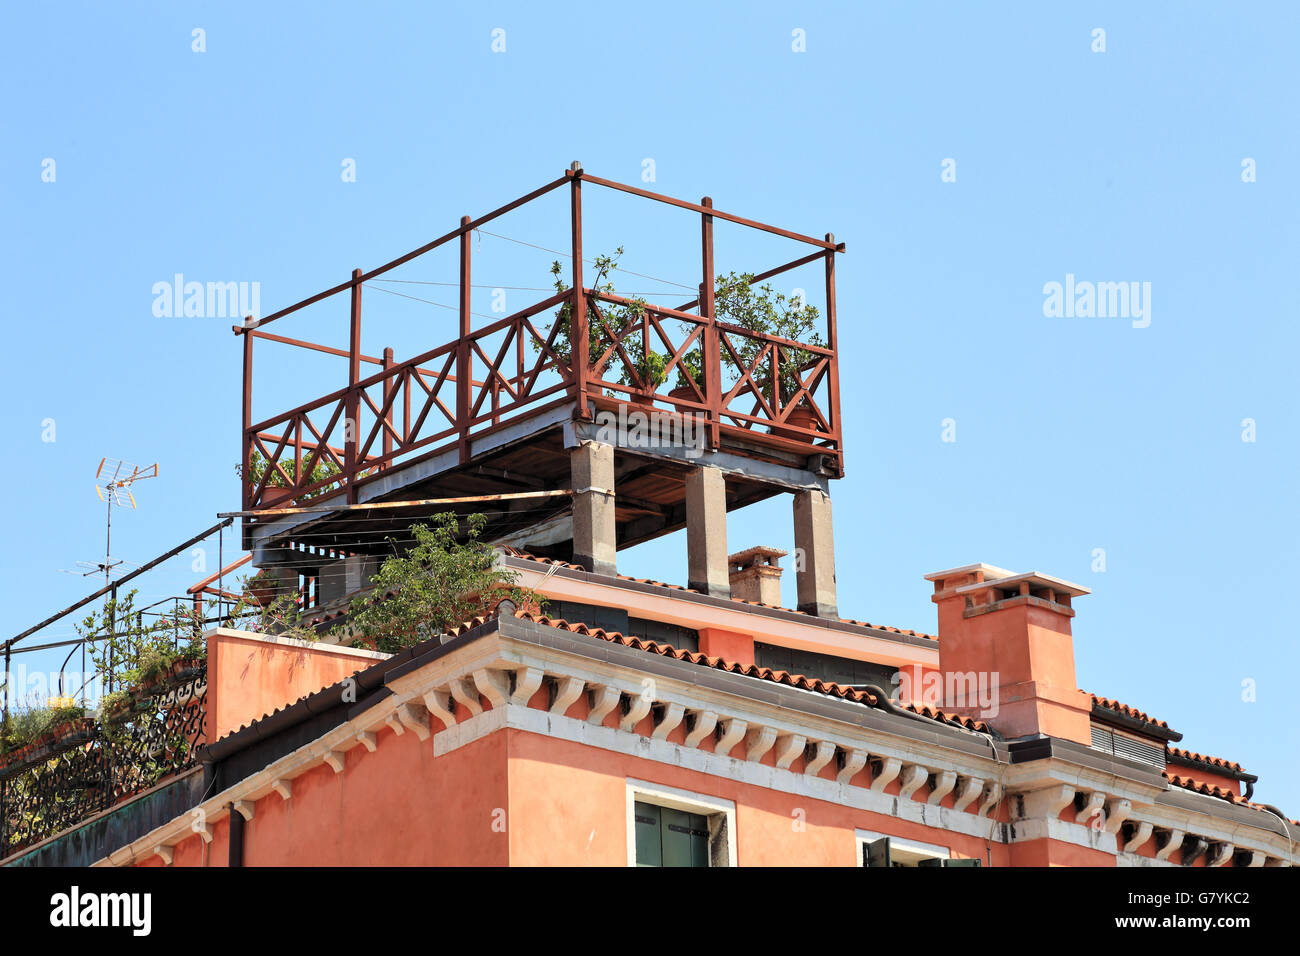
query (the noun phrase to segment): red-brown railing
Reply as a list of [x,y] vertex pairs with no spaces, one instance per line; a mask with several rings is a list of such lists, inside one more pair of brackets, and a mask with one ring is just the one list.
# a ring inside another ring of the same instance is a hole
[[[829,233],[823,241],[715,210],[707,197],[698,205],[584,174],[576,164],[562,177],[478,219],[463,218],[459,228],[368,273],[356,269],[350,280],[257,321],[251,317],[233,330],[244,337],[243,454],[244,510],[266,509],[296,501],[342,497],[355,504],[359,488],[395,465],[458,448],[461,461],[469,460],[471,440],[519,417],[573,401],[579,418],[591,418],[596,409],[625,401],[702,418],[711,448],[719,447],[725,435],[743,435],[788,451],[825,454],[842,469],[835,311],[835,254],[845,249]],[[585,181],[692,211],[701,216],[702,279],[698,298],[673,309],[583,286],[581,186]],[[718,320],[714,306],[713,222],[717,218],[815,246],[817,251],[754,276],[755,283],[823,259],[825,266],[825,344],[799,343]],[[567,183],[570,187],[572,271],[568,289],[477,329],[471,325],[471,233],[484,224]],[[360,352],[361,288],[367,282],[454,239],[460,240],[459,338],[403,362],[395,362],[390,348],[380,358]],[[320,398],[263,421],[252,421],[253,344],[257,338],[349,358],[348,385]],[[268,324],[345,290],[351,297],[350,343],[346,351],[263,331]],[[664,382],[656,387],[633,357],[653,351],[665,356]],[[589,355],[589,327],[601,347],[599,355]],[[361,363],[381,366],[373,375],[362,378]],[[622,326],[608,319],[610,309],[621,311]],[[668,388],[680,373],[686,385]],[[552,311],[549,327],[538,317]]]

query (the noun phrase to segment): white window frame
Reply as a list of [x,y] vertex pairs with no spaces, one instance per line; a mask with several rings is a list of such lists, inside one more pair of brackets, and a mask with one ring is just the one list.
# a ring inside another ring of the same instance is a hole
[[654,783],[626,777],[626,819],[628,866],[636,867],[636,838],[635,803],[641,802],[706,816],[725,815],[727,867],[737,867],[737,840],[735,820],[735,803],[729,800]]
[[862,829],[855,829],[855,837],[857,853],[857,867],[866,866],[863,860],[865,844],[887,837],[890,841],[890,850],[891,860],[899,853],[906,855],[899,862],[914,863],[922,859],[952,859],[952,853],[949,847],[901,838],[890,834],[880,833]]

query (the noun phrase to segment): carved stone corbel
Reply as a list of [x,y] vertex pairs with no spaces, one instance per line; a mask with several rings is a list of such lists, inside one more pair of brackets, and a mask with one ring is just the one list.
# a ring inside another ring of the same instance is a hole
[[585,681],[575,677],[567,677],[554,683],[552,691],[552,699],[548,709],[550,714],[563,716],[578,699],[585,688]]
[[796,734],[783,734],[778,737],[776,752],[776,768],[781,769],[787,769],[796,757],[803,753],[807,740],[805,736]]
[[478,691],[462,678],[458,678],[449,681],[449,688],[452,696],[458,702],[468,709],[472,716],[479,716],[483,711]]
[[714,731],[717,725],[718,715],[712,711],[706,710],[692,713],[688,721],[690,725],[685,741],[685,747],[695,748]]
[[619,729],[625,732],[632,732],[640,721],[649,713],[654,702],[654,698],[644,693],[640,693],[630,697],[627,712],[620,718]]
[[1168,859],[1170,855],[1181,847],[1185,834],[1183,830],[1175,829],[1168,831],[1157,831],[1156,838],[1157,850],[1155,858],[1163,861]]
[[1134,829],[1132,835],[1125,843],[1123,848],[1125,852],[1136,853],[1142,846],[1146,844],[1151,837],[1154,829],[1152,823],[1143,821],[1137,824]]
[[540,668],[526,667],[514,672],[514,686],[509,698],[510,703],[519,706],[526,706],[536,692],[540,687],[544,677],[544,673]]
[[954,789],[958,775],[952,771],[944,771],[933,775],[931,789],[926,801],[928,805],[939,805],[944,797],[948,795]]
[[[852,749],[843,752],[843,762],[836,776],[837,783],[848,784],[856,774],[860,772],[866,765],[869,758],[868,752],[864,750]],[[875,781],[873,780],[872,789],[874,789]]]
[[813,752],[811,757],[806,756],[803,771],[806,776],[815,776],[833,759],[836,749],[835,744],[825,741],[818,741],[810,748]]
[[882,793],[885,789],[899,774],[902,768],[902,763],[898,758],[888,757],[879,761],[879,770],[873,762],[873,771],[870,790],[877,793]]
[[752,727],[746,736],[746,760],[752,762],[758,762],[772,747],[776,741],[777,733],[776,727]]
[[605,685],[596,687],[591,690],[591,707],[586,721],[594,725],[600,725],[604,719],[619,703],[622,693],[615,687]]
[[920,786],[926,782],[929,776],[928,768],[914,764],[904,766],[900,781],[899,799],[904,800],[910,799],[912,795]]
[[726,718],[721,723],[718,731],[719,737],[715,745],[715,753],[721,756],[728,756],[737,743],[746,736],[748,726],[746,721],[735,718]]
[[450,691],[444,688],[431,690],[423,694],[423,701],[427,710],[436,717],[448,728],[456,725],[456,719]]
[[664,707],[662,716],[655,725],[651,735],[653,739],[664,740],[681,722],[685,713],[683,705],[676,703],[670,703]]
[[953,804],[953,809],[958,812],[962,812],[982,793],[985,783],[984,779],[973,777],[963,777]]

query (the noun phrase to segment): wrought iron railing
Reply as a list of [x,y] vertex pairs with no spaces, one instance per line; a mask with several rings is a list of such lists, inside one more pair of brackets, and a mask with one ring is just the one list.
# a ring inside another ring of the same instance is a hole
[[0,758],[0,858],[43,840],[196,765],[196,748],[205,741],[207,672],[205,661],[181,662],[171,674],[129,695],[98,718],[83,718],[54,729],[54,733]]

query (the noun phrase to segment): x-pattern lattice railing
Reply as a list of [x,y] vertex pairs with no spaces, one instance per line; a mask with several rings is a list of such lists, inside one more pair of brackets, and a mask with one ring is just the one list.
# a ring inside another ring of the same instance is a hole
[[[359,487],[399,463],[458,447],[462,460],[468,460],[471,440],[516,418],[571,401],[582,418],[610,402],[629,401],[704,418],[711,446],[718,447],[726,434],[745,435],[795,452],[804,447],[842,463],[835,322],[835,256],[845,248],[830,235],[817,239],[714,210],[708,198],[698,205],[587,175],[575,164],[564,176],[478,219],[463,218],[459,228],[367,274],[357,269],[350,280],[258,321],[250,317],[234,331],[244,336],[244,509],[266,509],[293,499],[345,497],[355,503]],[[591,183],[689,210],[701,216],[702,279],[699,298],[676,308],[629,299],[583,285],[581,186]],[[755,283],[822,259],[826,282],[825,345],[796,342],[727,322],[714,308],[713,220],[720,219],[813,245],[817,251],[754,276]],[[566,184],[571,196],[571,280],[567,289],[476,330],[469,308],[471,233],[489,221]],[[367,282],[454,239],[461,246],[459,338],[404,362],[360,353],[361,289]],[[253,342],[262,338],[349,358],[347,386],[285,413],[254,424],[251,393]],[[351,296],[350,346],[346,351],[265,332],[266,324],[346,290]],[[651,370],[640,359],[653,351],[663,358],[663,368]],[[370,377],[361,377],[362,362],[381,366]]]

